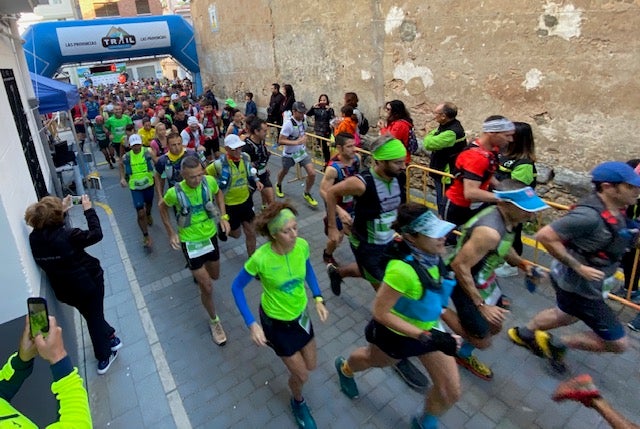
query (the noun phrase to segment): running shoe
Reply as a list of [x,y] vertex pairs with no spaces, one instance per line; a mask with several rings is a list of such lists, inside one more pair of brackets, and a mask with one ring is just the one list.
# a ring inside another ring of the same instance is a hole
[[436,426],[423,426],[420,420],[423,417],[421,415],[413,416],[413,417],[411,421],[411,429],[437,429],[437,419],[435,423]]
[[104,375],[109,369],[112,363],[116,360],[118,353],[117,351],[112,351],[110,356],[105,360],[98,361],[97,372],[100,375]]
[[305,192],[304,194],[304,198],[307,203],[313,207],[316,207],[318,204],[318,202],[312,197],[310,193]]
[[335,367],[339,377],[340,389],[345,395],[351,399],[359,398],[359,391],[356,383],[353,376],[349,377],[343,373],[342,368],[345,362],[345,360],[342,356],[338,356],[335,360]]
[[632,330],[638,332],[640,331],[640,318],[638,317],[637,317],[627,324],[627,327]]
[[341,285],[343,281],[341,276],[336,265],[332,264],[327,264],[327,273],[330,280],[330,286],[332,291],[334,295],[339,296],[341,293]]
[[281,184],[276,184],[275,188],[275,192],[277,197],[282,198],[285,196],[283,192],[282,193],[282,188]]
[[113,353],[121,348],[122,348],[123,344],[120,339],[116,336],[115,335],[110,338],[110,348]]
[[538,346],[542,351],[544,355],[549,361],[554,370],[559,373],[564,373],[567,369],[564,359],[567,349],[568,348],[552,335],[545,331],[537,330],[535,332],[535,340]]
[[214,321],[210,321],[210,329],[212,336],[214,342],[219,346],[223,346],[227,343],[227,338],[225,332],[219,319]]
[[486,365],[478,360],[474,355],[470,355],[469,357],[465,358],[458,356],[455,358],[457,363],[478,377],[486,381],[490,381],[493,377],[493,373],[491,369]]
[[529,350],[535,355],[539,357],[545,357],[542,351],[536,342],[535,338],[525,339],[520,336],[520,327],[514,327],[507,330],[508,335],[512,342]]
[[339,265],[334,258],[333,255],[328,254],[325,249],[324,251],[323,249],[323,260],[325,264],[331,264],[337,267],[339,266]]
[[590,406],[592,400],[600,397],[600,392],[594,384],[590,375],[586,374],[582,374],[569,380],[560,383],[552,396],[552,400],[559,402],[567,400],[571,400],[581,402],[586,406]]
[[316,429],[317,427],[315,422],[305,401],[299,404],[291,397],[291,404],[292,412],[297,424],[300,429]]
[[504,278],[517,276],[518,274],[518,268],[512,266],[505,262],[503,265],[495,269],[495,273],[497,277]]
[[429,385],[429,382],[425,375],[407,359],[402,359],[393,366],[393,368],[397,374],[401,377],[406,384],[413,389],[421,393],[424,393]]
[[147,235],[143,237],[143,246],[146,248],[150,248],[152,245],[152,241],[151,237]]

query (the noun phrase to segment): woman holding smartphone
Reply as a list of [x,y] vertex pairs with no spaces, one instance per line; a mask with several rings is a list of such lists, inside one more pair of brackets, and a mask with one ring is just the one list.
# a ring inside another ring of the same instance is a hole
[[115,334],[115,330],[104,318],[104,274],[98,259],[88,254],[84,249],[102,240],[103,235],[98,217],[88,196],[84,194],[80,200],[88,226],[88,230],[66,227],[65,222],[65,213],[73,206],[72,198],[81,198],[69,196],[62,199],[52,196],[44,197],[38,202],[28,207],[25,213],[25,222],[34,229],[29,236],[32,253],[36,262],[46,273],[57,299],[62,302],[77,308],[86,321],[95,356],[98,361],[97,372],[101,375],[107,372],[111,364],[117,358],[117,352],[122,346],[122,342]]

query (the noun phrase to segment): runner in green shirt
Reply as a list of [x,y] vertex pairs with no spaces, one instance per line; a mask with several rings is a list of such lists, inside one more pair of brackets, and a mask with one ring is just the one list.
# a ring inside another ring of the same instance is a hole
[[125,134],[125,129],[128,124],[133,124],[133,122],[128,115],[124,115],[122,106],[118,104],[113,107],[113,116],[110,116],[105,123],[105,127],[109,132],[110,139],[116,153],[121,157],[124,153],[124,148],[123,146]]
[[[224,201],[224,197],[216,182],[212,177],[204,175],[204,170],[199,160],[193,156],[186,156],[181,163],[181,171],[183,180],[167,190],[159,205],[161,218],[169,236],[171,247],[176,250],[181,249],[186,257],[189,267],[200,289],[201,300],[210,317],[210,327],[212,336],[215,343],[221,346],[226,344],[226,336],[214,307],[212,280],[219,279],[219,249],[216,234],[215,209],[213,201],[214,196],[220,211],[220,224],[223,232],[228,233],[230,229]],[[174,230],[169,217],[169,207],[175,207],[178,215],[178,234]]]
[[460,378],[454,356],[461,340],[443,331],[440,325],[440,318],[447,324],[458,323],[455,313],[447,308],[450,294],[456,284],[441,257],[445,250],[445,237],[456,225],[439,219],[424,206],[416,203],[408,203],[400,206],[392,228],[402,236],[402,240],[393,242],[384,252],[391,259],[387,266],[373,305],[373,317],[365,329],[365,335],[369,345],[353,350],[347,360],[340,355],[334,360],[341,389],[349,398],[356,398],[360,394],[353,374],[374,367],[384,367],[396,364],[399,360],[416,356],[428,372],[433,384],[426,392],[423,413],[413,418],[411,428],[434,429],[438,428],[438,417],[454,405],[461,396]]
[[[232,284],[232,290],[236,303],[251,333],[251,339],[259,346],[269,345],[282,360],[290,372],[289,385],[292,392],[291,407],[298,426],[303,429],[316,428],[315,422],[302,395],[302,388],[309,376],[310,371],[316,367],[317,353],[313,328],[307,310],[307,296],[304,286],[305,280],[313,294],[316,310],[322,322],[326,321],[329,312],[324,305],[320,289],[309,258],[310,254],[309,245],[304,239],[297,237],[296,210],[287,203],[271,203],[256,219],[256,227],[258,232],[270,240],[255,251],[246,263]],[[263,290],[260,308],[260,324],[255,320],[247,304],[243,289],[249,284],[254,277],[258,277],[262,284]]]

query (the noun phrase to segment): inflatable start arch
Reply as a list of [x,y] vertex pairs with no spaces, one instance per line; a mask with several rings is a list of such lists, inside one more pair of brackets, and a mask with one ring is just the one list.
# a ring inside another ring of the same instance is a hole
[[23,46],[29,71],[51,78],[63,64],[101,61],[105,62],[140,57],[162,55],[170,55],[184,67],[192,73],[196,93],[202,93],[202,86],[193,28],[185,19],[177,15],[163,15],[158,16],[106,19],[46,22],[32,25],[24,35],[25,42]]

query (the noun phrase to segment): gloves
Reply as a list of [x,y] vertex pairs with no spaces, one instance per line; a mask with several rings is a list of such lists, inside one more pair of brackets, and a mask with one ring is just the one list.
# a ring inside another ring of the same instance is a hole
[[438,350],[450,356],[456,356],[457,348],[457,343],[453,336],[447,333],[434,329],[428,331],[424,331],[419,335],[418,340],[425,345],[432,347],[434,351]]

